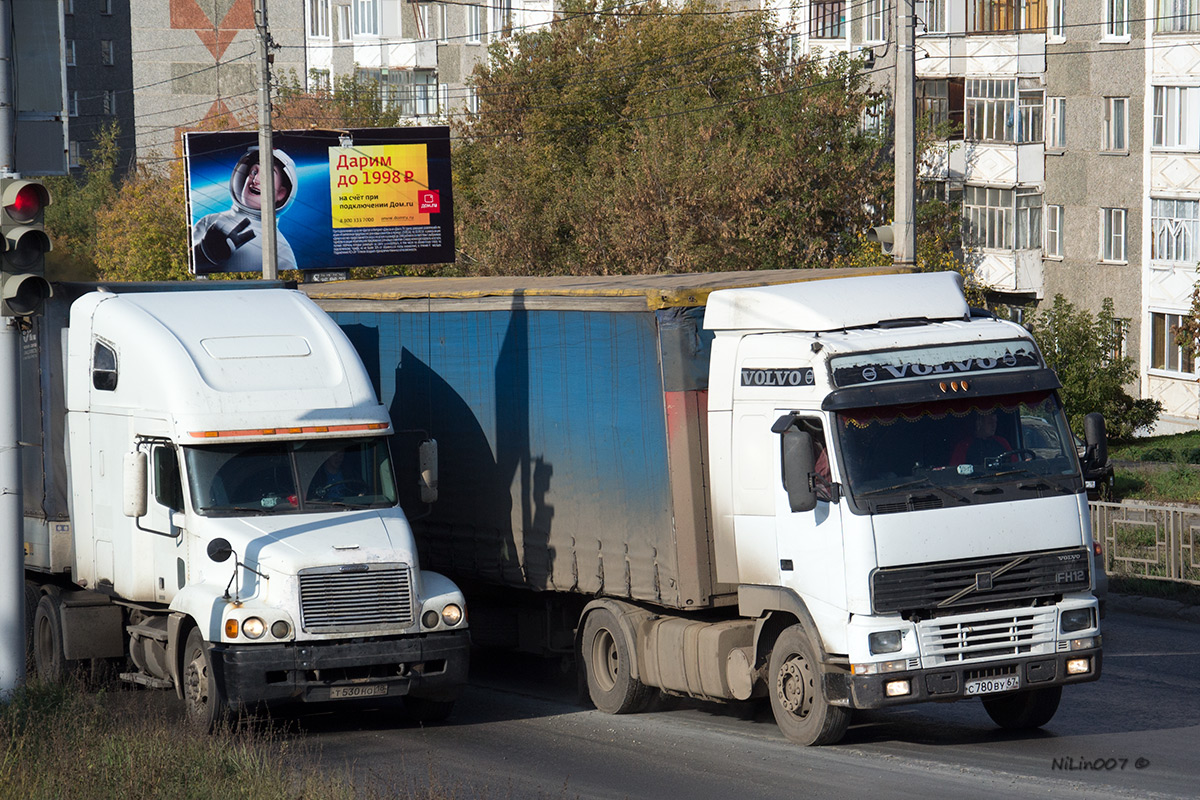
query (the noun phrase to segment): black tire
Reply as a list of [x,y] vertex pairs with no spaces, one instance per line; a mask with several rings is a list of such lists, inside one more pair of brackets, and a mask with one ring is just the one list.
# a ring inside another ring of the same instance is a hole
[[1060,703],[1062,687],[1049,687],[982,699],[984,708],[993,721],[1001,728],[1015,730],[1040,728],[1049,722],[1054,715]]
[[849,724],[850,713],[848,708],[830,705],[824,693],[821,667],[816,649],[803,627],[797,624],[783,630],[772,648],[769,669],[769,692],[771,707],[777,723],[784,735],[791,741],[804,746],[833,744],[841,740]]
[[213,731],[229,718],[229,709],[219,682],[216,678],[209,651],[198,628],[193,627],[188,635],[184,649],[181,676],[186,713],[191,722],[206,731]]
[[38,676],[44,681],[52,683],[60,683],[77,674],[81,663],[77,660],[69,660],[64,656],[61,616],[61,603],[55,594],[46,594],[39,599],[34,616],[32,646],[34,661]]
[[454,700],[436,700],[422,697],[404,696],[403,702],[406,715],[415,722],[422,724],[433,724],[445,721],[451,714],[455,704]]
[[645,710],[655,697],[656,692],[631,675],[633,652],[614,614],[607,609],[599,608],[588,614],[585,621],[581,645],[582,660],[589,694],[597,709],[608,714],[636,713]]
[[24,584],[24,626],[27,672],[35,670],[34,651],[34,626],[37,608],[41,598],[40,589],[36,584],[27,580]]

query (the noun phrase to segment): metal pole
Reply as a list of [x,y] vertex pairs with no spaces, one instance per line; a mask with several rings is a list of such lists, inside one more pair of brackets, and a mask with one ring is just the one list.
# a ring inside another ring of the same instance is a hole
[[914,266],[916,262],[916,199],[915,82],[915,41],[913,0],[895,0],[895,25],[897,46],[895,70],[895,149],[894,242],[893,251],[894,263],[899,266]]
[[[22,478],[19,447],[20,429],[20,334],[15,318],[0,318],[0,701],[6,700],[25,680],[23,509]],[[12,0],[0,0],[0,175],[7,176],[14,174],[14,141],[15,121],[12,24]]]
[[266,0],[254,0],[258,55],[260,63],[259,108],[259,158],[260,184],[264,201],[261,208],[262,233],[263,279],[274,280],[277,276],[277,240],[276,235],[275,180],[271,115],[269,38]]

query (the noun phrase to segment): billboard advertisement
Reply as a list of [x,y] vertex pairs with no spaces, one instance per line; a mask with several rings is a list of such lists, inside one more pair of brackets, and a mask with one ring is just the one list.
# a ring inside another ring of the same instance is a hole
[[[351,267],[444,263],[455,261],[449,130],[443,127],[274,132],[273,137],[278,270],[342,271]],[[188,213],[191,230],[191,270],[198,275],[226,272],[260,272],[262,268],[262,204],[257,131],[185,133]]]

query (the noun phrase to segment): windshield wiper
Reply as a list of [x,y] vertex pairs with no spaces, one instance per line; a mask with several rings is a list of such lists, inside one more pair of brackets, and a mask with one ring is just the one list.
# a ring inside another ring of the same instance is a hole
[[906,481],[895,484],[866,491],[855,493],[860,497],[868,497],[880,494],[895,492],[912,488],[939,488],[929,478],[920,478],[912,480]]

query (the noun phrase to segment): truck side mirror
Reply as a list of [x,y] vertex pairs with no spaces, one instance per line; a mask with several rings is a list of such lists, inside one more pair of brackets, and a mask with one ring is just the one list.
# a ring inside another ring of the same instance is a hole
[[438,498],[438,467],[437,442],[433,439],[429,439],[422,442],[419,446],[419,478],[420,498],[423,503],[435,503]]
[[233,553],[232,547],[229,541],[219,537],[210,541],[206,549],[206,553],[211,560],[217,563],[221,563],[227,560]]
[[810,433],[790,427],[781,434],[782,450],[783,481],[789,500],[790,509],[794,512],[804,512],[812,510],[816,507],[817,499],[811,480],[815,467],[812,437]]
[[147,454],[143,451],[139,450],[125,455],[123,463],[123,512],[126,517],[139,518],[147,514],[148,497],[147,477],[148,473],[148,461]]
[[1093,412],[1086,415],[1084,419],[1084,431],[1087,448],[1085,458],[1091,460],[1096,466],[1101,466],[1107,463],[1108,459],[1107,448],[1106,427],[1103,415],[1098,412]]

